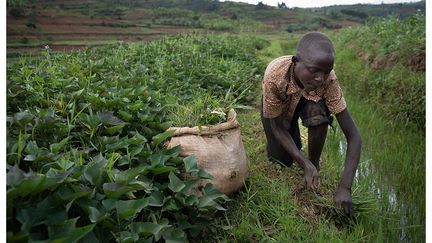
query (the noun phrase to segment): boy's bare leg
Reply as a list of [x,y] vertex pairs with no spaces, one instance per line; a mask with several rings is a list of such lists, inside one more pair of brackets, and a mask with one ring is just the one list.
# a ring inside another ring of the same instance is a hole
[[314,164],[318,171],[320,170],[319,160],[322,152],[326,137],[328,128],[328,125],[329,124],[325,123],[317,126],[312,126],[308,128],[308,150],[309,160]]

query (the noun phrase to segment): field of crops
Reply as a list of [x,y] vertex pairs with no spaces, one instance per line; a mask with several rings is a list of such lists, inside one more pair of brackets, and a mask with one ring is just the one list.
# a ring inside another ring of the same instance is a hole
[[[269,41],[253,36],[239,35],[183,34],[146,43],[119,43],[78,51],[58,53],[47,47],[39,57],[21,56],[7,63],[7,242],[51,241],[138,242],[256,242],[261,241],[282,242],[287,240],[312,242],[395,241],[422,242],[425,234],[425,147],[424,142],[425,88],[425,74],[418,59],[424,50],[425,31],[424,16],[416,15],[403,21],[393,18],[372,21],[361,27],[328,32],[337,47],[335,68],[348,103],[348,107],[363,137],[362,156],[353,186],[354,218],[349,218],[333,205],[334,190],[339,182],[347,143],[337,124],[329,131],[322,157],[321,190],[317,193],[302,189],[302,170],[297,166],[285,168],[269,162],[265,153],[265,138],[260,121],[258,106],[261,94],[261,80],[267,62],[280,55],[293,54],[299,34],[272,36]],[[197,166],[194,156],[183,158],[179,156],[179,147],[168,149],[162,144],[174,134],[166,130],[172,126],[201,126],[223,122],[230,108],[237,109],[249,165],[249,177],[243,189],[228,198],[209,184],[201,189],[202,197],[190,192],[198,178],[210,178],[209,174]],[[388,62],[376,64],[384,58]]]
[[7,68],[7,179],[7,206],[8,238],[11,242],[34,240],[54,240],[75,241],[80,239],[106,242],[115,240],[123,242],[193,239],[204,229],[213,213],[224,208],[218,202],[228,199],[210,185],[203,188],[203,196],[199,198],[189,192],[196,180],[182,180],[178,174],[182,171],[203,178],[210,176],[197,167],[194,157],[178,158],[179,148],[167,149],[160,144],[173,133],[164,131],[172,125],[197,125],[214,124],[225,120],[225,113],[230,108],[237,107],[244,108],[254,100],[257,83],[261,80],[262,65],[251,58],[255,51],[263,47],[266,43],[253,37],[213,36],[195,36],[183,35],[171,38],[166,38],[147,44],[117,44],[98,49],[76,52],[52,54],[48,48],[40,59],[21,59]]

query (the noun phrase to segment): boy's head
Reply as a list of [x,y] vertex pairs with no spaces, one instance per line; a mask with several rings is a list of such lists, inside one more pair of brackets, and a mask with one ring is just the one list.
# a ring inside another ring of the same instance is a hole
[[295,70],[295,75],[298,80],[303,86],[306,91],[311,91],[319,87],[328,76],[330,72],[333,68],[335,52],[331,41],[325,34],[318,32],[311,32],[304,35],[298,43],[294,61],[296,65]]

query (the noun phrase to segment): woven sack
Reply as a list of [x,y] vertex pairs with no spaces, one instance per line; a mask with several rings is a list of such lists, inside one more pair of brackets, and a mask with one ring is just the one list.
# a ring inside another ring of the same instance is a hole
[[198,166],[202,167],[205,171],[214,177],[212,180],[200,180],[195,189],[201,187],[210,182],[219,190],[227,195],[231,194],[239,189],[243,186],[245,180],[248,175],[248,164],[240,132],[240,128],[236,118],[236,113],[232,108],[228,114],[227,122],[211,126],[191,127],[173,127],[169,130],[175,130],[174,135],[167,144],[169,148],[180,145],[180,156],[184,157],[195,155]]

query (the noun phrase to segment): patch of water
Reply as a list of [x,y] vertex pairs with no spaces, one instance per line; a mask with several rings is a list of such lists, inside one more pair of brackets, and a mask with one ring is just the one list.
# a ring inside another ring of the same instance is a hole
[[[399,224],[400,230],[399,241],[407,242],[407,230],[409,225],[408,212],[409,205],[400,198],[398,198],[397,192],[395,188],[388,184],[390,184],[378,171],[374,170],[373,165],[374,161],[370,158],[364,158],[359,161],[358,168],[355,175],[354,181],[358,184],[363,180],[369,180],[369,187],[370,191],[374,192],[375,196],[379,202],[389,205],[387,210],[391,211],[399,216]],[[342,138],[339,142],[339,152],[341,156],[346,156],[347,144]],[[415,206],[411,205],[414,208],[411,210],[415,210]]]

